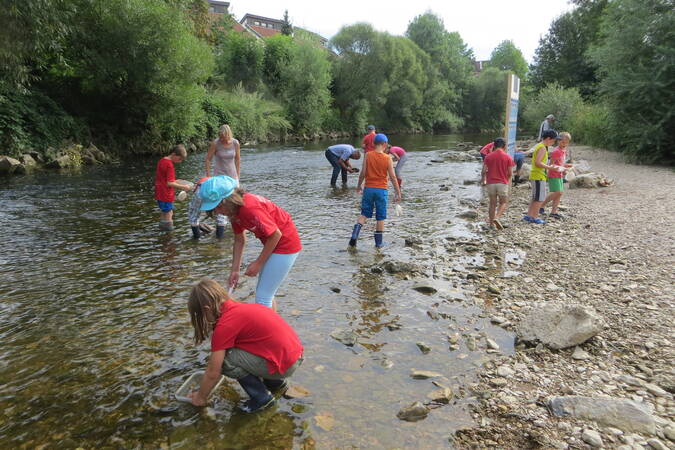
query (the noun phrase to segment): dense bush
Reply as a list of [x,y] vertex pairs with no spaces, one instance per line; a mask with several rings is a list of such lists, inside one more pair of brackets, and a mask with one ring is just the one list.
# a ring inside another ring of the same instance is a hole
[[574,141],[588,145],[599,147],[606,147],[611,140],[611,128],[610,123],[611,117],[609,108],[602,104],[586,104],[577,110],[570,121],[570,126],[569,130],[572,134]]
[[541,123],[547,115],[552,114],[557,118],[554,127],[557,131],[569,131],[574,117],[583,107],[584,103],[578,90],[574,88],[564,88],[559,85],[554,83],[539,91],[531,100],[523,112],[523,121],[522,126],[527,130],[531,130],[531,134],[535,135],[537,134]]

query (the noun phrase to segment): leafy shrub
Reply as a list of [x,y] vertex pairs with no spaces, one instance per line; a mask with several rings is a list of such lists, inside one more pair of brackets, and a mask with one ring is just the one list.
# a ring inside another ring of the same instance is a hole
[[554,127],[557,131],[569,130],[571,127],[572,119],[584,106],[582,98],[579,92],[576,88],[564,88],[556,83],[553,83],[540,90],[536,96],[529,101],[523,113],[523,117],[524,121],[523,126],[535,135],[537,134],[541,123],[547,115],[552,114],[557,118]]
[[610,111],[606,105],[600,104],[586,104],[581,107],[573,116],[570,122],[570,128],[569,130],[572,134],[574,140],[580,143],[598,147],[606,147],[611,138]]

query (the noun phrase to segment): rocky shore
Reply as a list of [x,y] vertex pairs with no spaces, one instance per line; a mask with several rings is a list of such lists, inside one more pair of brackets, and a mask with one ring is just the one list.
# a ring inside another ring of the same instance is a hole
[[[675,173],[667,168],[627,165],[614,153],[575,146],[574,157],[588,161],[591,166],[616,182],[610,187],[566,190],[562,201],[564,220],[551,220],[543,227],[521,221],[531,193],[526,183],[516,188],[504,220],[505,231],[484,231],[484,239],[472,245],[469,252],[485,256],[485,263],[464,277],[474,288],[474,301],[483,308],[491,322],[513,332],[516,341],[515,354],[503,355],[487,341],[482,346],[497,355],[481,367],[480,381],[469,388],[476,401],[472,413],[476,426],[457,431],[451,440],[456,448],[583,448],[658,449],[675,448],[675,391],[674,346],[675,226],[673,222]],[[476,209],[481,220],[486,215],[485,204]]]

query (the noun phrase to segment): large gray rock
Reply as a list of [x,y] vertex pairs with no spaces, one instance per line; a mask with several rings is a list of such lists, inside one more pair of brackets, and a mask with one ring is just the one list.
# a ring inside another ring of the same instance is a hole
[[336,329],[331,332],[331,337],[336,340],[348,346],[354,346],[358,341],[358,336],[353,330],[349,329]]
[[454,162],[476,162],[476,157],[470,153],[466,152],[458,151],[448,151],[440,154],[445,161]]
[[609,186],[612,182],[606,179],[606,178],[603,174],[593,173],[589,173],[585,174],[579,175],[569,180],[569,184],[571,188],[592,188]]
[[37,165],[37,163],[35,159],[29,154],[22,154],[19,159],[22,164],[26,167],[31,168]]
[[585,429],[582,434],[582,440],[588,444],[592,447],[598,448],[603,446],[603,442],[601,436],[597,431],[589,429]]
[[647,407],[629,400],[606,397],[562,396],[549,399],[548,405],[551,412],[558,417],[570,416],[586,420],[592,420],[601,424],[621,429],[625,432],[634,432],[654,434],[655,430],[655,423],[654,418]]
[[414,403],[401,409],[397,414],[397,417],[402,420],[413,422],[421,420],[427,417],[429,410],[426,406],[419,402],[414,402]]
[[52,169],[61,169],[70,167],[72,164],[70,157],[66,155],[59,155],[54,159],[50,161],[46,164],[46,167]]
[[534,308],[519,324],[516,331],[521,341],[534,343],[538,341],[554,349],[561,349],[579,345],[597,334],[603,329],[604,323],[602,319],[592,308],[579,305],[566,305],[562,306],[550,305],[541,305]]
[[11,174],[22,164],[19,160],[12,158],[8,156],[0,156],[0,174],[4,174],[6,175]]

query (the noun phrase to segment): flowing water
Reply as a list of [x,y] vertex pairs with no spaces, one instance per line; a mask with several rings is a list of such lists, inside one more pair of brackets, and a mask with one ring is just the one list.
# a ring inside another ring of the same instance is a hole
[[[462,341],[458,351],[448,350],[448,332],[488,332],[508,353],[511,337],[482,318],[469,293],[446,282],[449,292],[468,301],[450,302],[412,290],[413,281],[370,271],[371,265],[387,260],[429,259],[403,245],[404,238],[454,235],[462,239],[477,238],[472,224],[454,218],[464,202],[480,199],[479,186],[463,186],[463,180],[478,178],[478,163],[431,163],[439,150],[451,148],[462,136],[414,136],[396,141],[412,153],[404,171],[404,215],[396,218],[391,207],[385,240],[391,244],[382,251],[373,250],[371,222],[364,228],[357,252],[347,252],[347,241],[359,210],[359,196],[355,193],[356,175],[350,175],[350,188],[332,190],[329,185],[331,169],[323,154],[327,142],[301,146],[273,146],[242,149],[242,184],[248,191],[266,196],[292,213],[305,247],[278,296],[279,312],[296,329],[305,347],[305,361],[291,381],[311,391],[306,398],[279,401],[273,408],[253,416],[237,413],[234,405],[243,394],[231,379],[213,395],[209,408],[201,409],[173,400],[173,394],[191,372],[205,368],[209,345],[195,348],[185,302],[191,285],[205,275],[224,283],[228,276],[232,245],[231,232],[218,242],[212,235],[193,242],[186,217],[187,202],[177,203],[174,232],[158,232],[158,211],[152,195],[156,158],[62,174],[42,173],[2,182],[0,192],[0,447],[98,448],[105,447],[193,448],[386,447],[446,447],[452,431],[471,422],[467,406],[473,401],[467,386],[486,357],[485,351],[467,349]],[[453,387],[457,396],[450,404],[433,410],[427,419],[413,424],[396,419],[397,410],[437,389],[430,381],[410,378],[412,368],[443,372],[443,383]],[[177,166],[177,177],[193,181],[202,175],[203,153]],[[334,328],[352,328],[360,336],[358,345],[348,348],[329,336]],[[253,237],[248,242],[243,263],[252,261],[262,247]],[[234,294],[249,299],[256,280],[248,279]],[[415,344],[424,340],[433,350],[423,355]],[[432,309],[443,314],[437,321],[426,313]],[[439,185],[451,183],[451,191],[439,191]]]

